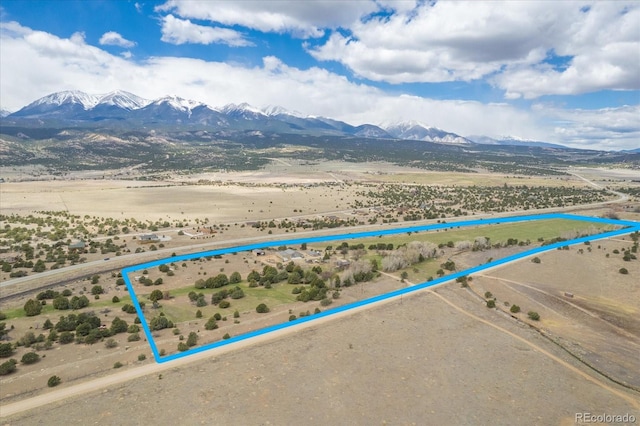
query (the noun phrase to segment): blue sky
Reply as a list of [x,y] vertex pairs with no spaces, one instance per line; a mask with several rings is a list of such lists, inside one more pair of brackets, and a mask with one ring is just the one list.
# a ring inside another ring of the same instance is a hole
[[215,106],[246,102],[260,107],[273,104],[306,114],[328,116],[356,124],[389,122],[412,119],[463,135],[515,136],[587,148],[621,149],[640,148],[640,5],[636,2],[512,2],[338,1],[106,1],[84,0],[30,1],[4,0],[0,8],[0,107],[13,111],[49,93],[65,90],[80,90],[94,94],[123,89],[149,99],[174,94]]

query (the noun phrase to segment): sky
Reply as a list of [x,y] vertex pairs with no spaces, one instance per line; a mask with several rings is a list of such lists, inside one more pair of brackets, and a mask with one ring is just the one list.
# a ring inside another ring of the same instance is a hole
[[355,125],[413,120],[462,135],[508,136],[557,143],[580,148],[611,150],[640,148],[640,1],[393,1],[386,0],[218,1],[3,0],[0,6],[0,108],[13,112],[33,101],[54,92],[74,89],[97,95],[120,89],[152,100],[170,94],[216,106],[246,102],[258,107],[277,105],[304,114],[336,118]]

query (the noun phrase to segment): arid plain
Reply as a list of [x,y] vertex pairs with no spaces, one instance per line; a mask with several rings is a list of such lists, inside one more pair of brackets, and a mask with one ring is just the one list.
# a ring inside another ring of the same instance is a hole
[[[540,255],[540,264],[527,259],[476,275],[466,288],[455,282],[335,318],[327,318],[250,342],[243,342],[194,356],[191,361],[155,365],[146,341],[119,341],[116,348],[105,348],[104,343],[55,346],[35,365],[18,365],[18,371],[1,379],[1,412],[6,424],[36,423],[58,424],[91,419],[103,424],[119,424],[128,420],[164,424],[163,410],[177,411],[184,424],[200,424],[204,418],[219,424],[288,424],[298,420],[311,424],[341,423],[360,424],[475,424],[488,421],[498,424],[573,424],[575,412],[633,413],[640,418],[640,366],[636,355],[640,346],[638,261],[624,261],[621,255],[634,244],[628,235]],[[129,262],[127,254],[105,262],[111,270],[164,255],[195,252],[194,244],[226,245],[236,241],[300,237],[304,235],[411,225],[416,222],[369,223],[376,214],[363,191],[385,182],[443,187],[514,185],[589,188],[594,185],[615,189],[637,185],[627,170],[576,170],[580,176],[527,177],[482,173],[434,173],[385,164],[297,163],[288,160],[259,171],[157,176],[150,180],[136,180],[116,170],[103,177],[73,174],[50,181],[26,181],[27,171],[5,171],[9,181],[0,184],[2,215],[25,215],[40,211],[66,211],[70,214],[171,222],[172,226],[156,231],[167,238],[158,253],[140,253]],[[609,215],[639,221],[638,200],[631,197],[621,202],[612,192],[605,201],[557,209],[595,216]],[[412,284],[427,269],[409,270],[403,283],[399,271],[383,276],[364,290],[357,286],[342,291],[341,303]],[[246,224],[252,221],[310,220],[319,216],[358,220],[350,225],[317,231],[311,229],[255,228]],[[103,255],[88,254],[87,269],[70,275],[60,288],[87,286],[83,277],[100,272]],[[506,248],[455,256],[459,266],[483,263],[489,257],[504,255]],[[31,327],[40,327],[44,317],[6,320],[16,326],[10,338],[18,338]],[[225,224],[221,232],[192,238],[178,233],[195,230],[206,219],[208,224]],[[40,289],[35,290],[2,300],[2,312],[19,308]],[[103,272],[100,283],[109,290],[100,303],[124,292],[114,277]],[[250,323],[269,322],[247,308],[242,309],[235,333]],[[272,311],[271,318],[319,306],[297,302]],[[62,385],[48,390],[45,379],[55,374],[63,378]],[[84,384],[95,391],[74,396],[74,389]],[[132,248],[139,246],[128,233],[120,234]],[[110,323],[119,310],[104,312],[104,322]],[[185,320],[178,326],[185,335],[193,327]],[[538,322],[526,317],[530,309],[541,314]],[[486,309],[487,299],[495,298],[496,309]],[[523,308],[519,314],[508,311],[515,303]],[[224,269],[229,272],[242,266],[233,262]],[[469,217],[495,216],[478,211]],[[515,208],[502,214],[525,214]],[[187,226],[176,228],[174,222],[184,222]],[[219,267],[211,265],[209,276]]]

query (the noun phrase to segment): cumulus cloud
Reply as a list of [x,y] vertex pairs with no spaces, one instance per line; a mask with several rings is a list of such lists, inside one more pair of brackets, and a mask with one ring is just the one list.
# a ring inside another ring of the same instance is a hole
[[181,17],[210,21],[226,25],[239,25],[265,32],[291,33],[295,36],[303,38],[323,36],[325,28],[334,28],[350,25],[364,15],[374,12],[379,8],[374,1],[351,1],[338,3],[334,0],[324,1],[316,0],[312,1],[250,0],[241,1],[229,0],[205,1],[199,2],[180,0],[170,0],[155,9],[160,12],[172,12]]
[[112,45],[121,47],[125,48],[129,48],[134,47],[136,43],[132,41],[126,39],[118,33],[113,31],[110,31],[103,34],[98,42],[102,45]]
[[[507,98],[533,98],[548,94],[574,94],[607,89],[630,90],[640,88],[640,63],[637,56],[640,49],[640,6],[636,3],[598,2],[588,9],[575,2],[472,2],[457,1],[451,2],[420,3],[413,9],[398,10],[389,16],[355,22],[350,28],[350,33],[335,32],[321,45],[307,48],[317,60],[341,62],[359,76],[375,81],[396,83],[468,81],[488,78],[495,85],[505,90]],[[560,57],[568,59],[568,66],[560,69],[552,64]]]
[[257,106],[275,104],[307,114],[332,117],[356,124],[413,119],[462,135],[483,134],[488,136],[511,135],[552,142],[569,143],[575,146],[595,146],[591,136],[596,129],[609,148],[636,148],[638,137],[637,108],[591,112],[539,106],[532,110],[522,109],[506,104],[485,104],[474,101],[436,100],[417,96],[389,94],[368,84],[351,82],[345,77],[319,67],[305,69],[289,66],[276,57],[265,57],[262,65],[253,67],[197,59],[170,57],[155,57],[133,61],[88,44],[80,32],[66,39],[28,28],[14,22],[0,23],[0,39],[3,57],[13,59],[0,61],[0,103],[4,109],[16,110],[39,97],[62,90],[74,89],[92,93],[103,93],[118,89],[126,90],[148,99],[153,99],[172,93],[203,102],[215,107],[230,103],[248,102]]
[[162,18],[162,36],[161,40],[165,42],[178,45],[187,43],[200,44],[225,44],[236,47],[254,45],[250,41],[246,40],[242,34],[234,30],[223,28],[219,28],[194,24],[189,20],[177,18],[172,15],[168,15]]
[[540,104],[536,104],[533,108],[535,113],[549,121],[549,128],[553,131],[552,137],[570,146],[575,147],[597,149],[619,149],[623,147],[629,149],[638,148],[640,139],[640,105],[590,110],[579,109],[567,110]]

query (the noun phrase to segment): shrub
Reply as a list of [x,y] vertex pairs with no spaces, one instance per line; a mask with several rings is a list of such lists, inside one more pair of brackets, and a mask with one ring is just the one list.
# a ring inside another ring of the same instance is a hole
[[15,371],[17,362],[15,359],[11,359],[1,364],[0,365],[0,375],[7,375]]
[[138,356],[138,361],[144,361],[146,359],[146,355],[145,354],[141,354],[139,355]]
[[269,312],[269,309],[266,304],[262,303],[256,307],[256,312],[259,313],[265,313]]
[[25,303],[24,308],[25,312],[27,316],[34,316],[39,315],[42,309],[42,305],[36,301],[32,299],[30,299]]
[[196,333],[194,332],[190,332],[188,336],[186,344],[188,345],[186,346],[192,347],[196,345],[197,343],[198,337]]
[[233,315],[234,318],[239,318],[240,316],[240,314],[238,310],[235,310],[234,314]]
[[119,300],[118,296],[114,296],[112,299],[112,303],[116,303],[120,302],[120,298]]
[[124,365],[122,363],[118,361],[119,362],[114,363],[113,368],[116,369],[120,368]]
[[624,274],[624,275],[628,274],[628,270],[625,268],[620,268],[619,271],[620,274]]
[[213,330],[218,328],[216,319],[213,317],[211,317],[205,324],[205,329],[208,330]]
[[10,343],[4,343],[0,344],[0,357],[5,358],[10,357],[13,353],[13,345]]
[[515,313],[521,312],[519,311],[521,310],[519,306],[514,304],[514,305],[511,306],[510,311],[510,312]]
[[158,331],[167,328],[172,328],[173,324],[170,320],[165,317],[161,315],[162,316],[155,317],[151,320],[150,325],[150,329],[153,331]]
[[296,315],[293,314],[289,316],[289,321],[293,321],[297,319]]
[[492,298],[493,296],[491,292],[490,291],[486,291],[484,295],[486,299]]
[[29,353],[24,354],[21,359],[21,363],[26,364],[33,364],[39,361],[40,357],[37,353],[33,352],[29,352]]
[[495,308],[495,300],[491,299],[489,300],[487,300],[486,303],[487,308]]
[[128,342],[133,342],[138,341],[141,339],[138,333],[133,333],[129,335],[127,339]]
[[540,264],[541,262],[540,258],[536,256],[537,257],[535,257],[531,260],[533,263]]
[[201,310],[197,310],[196,313],[196,318],[202,318],[202,312]]
[[230,337],[229,333],[225,333],[225,336],[224,334],[223,339],[225,339],[225,340],[230,338],[231,336]]
[[528,317],[532,320],[537,321],[539,321],[540,317],[540,316],[537,312],[533,311],[529,311],[528,313]]
[[231,305],[229,301],[225,300],[223,300],[219,303],[219,307],[223,309],[226,308],[227,308]]
[[332,303],[332,299],[326,298],[325,298],[321,300],[320,304],[324,307],[328,306]]
[[60,334],[58,340],[60,344],[68,344],[73,342],[75,337],[73,332],[67,331],[65,331]]
[[117,343],[113,338],[109,338],[105,343],[105,347],[108,348],[108,349],[117,347],[118,344]]
[[178,347],[178,351],[183,352],[188,350],[189,348],[187,344],[183,342],[179,342]]
[[61,382],[61,378],[55,375],[49,378],[47,383],[48,387],[54,387],[60,384]]

